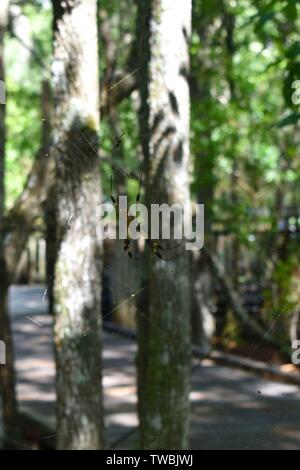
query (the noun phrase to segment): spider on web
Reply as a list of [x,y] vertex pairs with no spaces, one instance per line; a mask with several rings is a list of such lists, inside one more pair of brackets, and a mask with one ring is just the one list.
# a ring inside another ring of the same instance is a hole
[[[162,245],[148,237],[142,230],[139,223],[137,226],[137,231],[141,233],[149,247],[155,256],[164,261],[170,261],[175,257],[168,258],[164,258],[161,252],[168,250],[175,249],[181,246],[181,244],[168,248],[163,248]],[[131,247],[132,247],[132,240],[129,234],[129,229],[130,223],[134,221],[135,217],[127,214],[127,237],[124,241],[123,249],[127,254],[130,259],[136,259],[141,260],[145,258],[141,257],[137,257],[133,255]],[[117,212],[119,211],[118,198],[113,195],[113,178],[111,174],[111,190],[110,197],[113,204]],[[140,203],[141,191],[143,174],[141,171],[141,175],[139,181],[139,187],[138,192],[135,199],[136,203]]]

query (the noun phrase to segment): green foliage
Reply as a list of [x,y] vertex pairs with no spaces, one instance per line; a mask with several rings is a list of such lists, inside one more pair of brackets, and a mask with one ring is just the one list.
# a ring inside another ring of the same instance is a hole
[[[291,85],[294,80],[300,77],[298,66],[299,40],[295,41],[294,30],[298,17],[297,13],[298,7],[295,2],[260,1],[254,2],[244,0],[236,3],[224,2],[225,10],[234,16],[233,51],[227,49],[227,33],[224,21],[224,11],[217,5],[206,11],[207,2],[195,1],[194,26],[191,46],[192,76],[191,84],[192,102],[192,147],[195,169],[192,189],[195,196],[209,185],[213,191],[213,219],[217,225],[221,222],[226,225],[226,229],[235,232],[241,243],[247,244],[249,232],[260,230],[266,223],[266,212],[270,223],[273,205],[279,186],[284,184],[288,195],[291,173],[283,173],[281,159],[290,160],[289,155],[293,154],[296,144],[293,137],[294,127],[300,115],[295,108],[289,114],[286,108],[293,106],[291,99],[293,91]],[[195,91],[199,97],[193,96],[194,82],[199,84]],[[283,33],[288,19],[288,37]],[[289,126],[281,135],[278,129]],[[257,216],[249,219],[249,212]],[[263,203],[266,211],[260,211]]]
[[22,190],[36,153],[41,143],[41,126],[42,122],[41,109],[41,85],[42,79],[50,76],[51,26],[51,8],[41,8],[38,2],[33,2],[22,7],[21,13],[29,20],[30,30],[31,50],[29,50],[15,37],[8,36],[5,45],[7,101],[7,122],[6,167],[5,183],[6,187],[6,207],[10,208]]

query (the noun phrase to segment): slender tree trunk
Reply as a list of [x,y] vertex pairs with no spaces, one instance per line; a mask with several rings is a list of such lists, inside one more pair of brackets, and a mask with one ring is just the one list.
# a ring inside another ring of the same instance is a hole
[[101,285],[102,243],[97,214],[97,209],[101,203],[101,191],[98,154],[99,102],[99,94],[96,7],[96,0],[79,0],[73,1],[53,0],[54,18],[54,60],[53,69],[55,105],[54,148],[57,169],[56,176],[56,211],[58,251],[55,272],[54,294],[55,302],[55,342],[57,373],[57,449],[103,449],[103,420],[101,378]]
[[[56,231],[55,214],[56,210],[55,205],[55,194],[54,185],[52,184],[49,189],[44,206],[45,237],[46,243],[46,275],[47,287],[48,309],[49,314],[53,314],[53,297],[54,277],[56,254]],[[43,118],[42,137],[42,158],[46,159],[50,159],[50,150],[52,126],[53,104],[52,93],[49,81],[45,80],[42,85],[42,114]]]
[[[193,283],[191,283],[192,309],[192,342],[202,347],[205,351],[209,352],[212,347],[213,336],[215,332],[215,319],[213,313],[213,280],[209,268],[203,259],[202,252],[193,251],[191,254],[191,264]],[[212,205],[214,189],[214,180],[213,176],[214,160],[212,147],[211,149],[209,144],[207,148],[203,147],[196,157],[195,166],[197,198],[197,203],[205,205],[205,243],[212,247],[214,242],[211,231],[212,217]],[[203,86],[203,96],[204,102],[209,103],[209,84],[207,81]],[[210,142],[211,138],[211,129],[208,129],[206,133],[202,133],[205,142]],[[203,113],[202,120],[207,119]],[[205,41],[201,39],[201,44]]]
[[[149,207],[151,203],[184,204],[190,202],[188,174],[189,156],[189,92],[187,78],[189,67],[188,42],[191,22],[191,1],[157,0],[143,0],[138,2],[139,9],[138,22],[141,58],[140,81],[141,106],[140,115],[141,136],[145,163],[146,202]],[[190,350],[190,309],[189,256],[183,249],[175,252],[168,251],[166,257],[173,254],[174,258],[170,261],[161,260],[148,248],[146,255],[144,282],[146,286],[144,298],[139,307],[138,322],[139,351],[138,356],[138,407],[142,448],[151,449],[179,449],[188,447],[189,410]]]
[[192,252],[191,266],[193,283],[191,283],[192,313],[192,343],[198,345],[208,353],[212,348],[212,341],[215,330],[215,319],[212,312],[213,303],[212,296],[212,277],[209,268],[205,263],[201,252]]
[[[6,346],[6,365],[0,365],[0,380],[1,394],[3,409],[3,416],[5,431],[5,439],[10,447],[15,440],[17,435],[16,430],[17,408],[15,389],[15,381],[12,336],[7,302],[8,294],[8,280],[4,248],[4,233],[0,231],[0,340],[4,341]],[[3,221],[5,201],[4,177],[5,169],[5,140],[6,136],[5,127],[5,105],[0,104],[0,227]],[[4,36],[7,25],[9,0],[2,0],[0,7],[0,80],[5,82],[4,55]]]
[[51,316],[53,314],[54,304],[53,292],[54,286],[54,279],[56,256],[56,223],[55,192],[55,188],[51,187],[49,191],[45,207],[44,215],[45,227],[46,253],[46,272],[47,290],[48,308],[48,312]]
[[[230,101],[232,106],[236,106],[237,110],[239,109],[239,105],[234,74],[234,56],[236,52],[235,37],[235,16],[229,12],[228,4],[228,0],[221,0],[221,7],[223,11],[223,22],[226,33],[226,41],[225,41],[227,56],[226,74],[230,95]],[[230,185],[230,192],[233,214],[237,213],[239,201],[238,187],[239,185],[239,162],[237,154],[238,133],[238,129],[236,129],[237,132],[231,136],[230,143],[230,152],[232,160],[232,169]],[[233,282],[236,289],[239,289],[239,272],[240,250],[240,244],[238,236],[237,229],[235,229],[232,235],[231,248],[231,269]]]

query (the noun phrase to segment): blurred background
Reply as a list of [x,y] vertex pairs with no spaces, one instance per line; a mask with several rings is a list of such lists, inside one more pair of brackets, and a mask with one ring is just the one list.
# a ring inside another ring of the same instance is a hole
[[[0,77],[6,88],[6,105],[0,105],[0,338],[6,345],[6,364],[0,364],[2,416],[0,423],[3,448],[102,448],[223,449],[300,448],[298,351],[300,323],[299,252],[300,228],[299,114],[300,56],[299,27],[300,6],[298,0],[195,0],[187,2],[115,0],[92,1],[0,0]],[[164,241],[160,244],[131,242],[128,250],[122,240],[104,240],[103,244],[96,239],[92,204],[112,202],[122,193],[134,204],[138,193],[142,203],[188,201],[205,204],[205,242],[202,251],[186,251]],[[102,347],[97,336],[102,317]],[[104,406],[101,391],[100,368],[102,372]],[[100,85],[97,92],[90,76]]]

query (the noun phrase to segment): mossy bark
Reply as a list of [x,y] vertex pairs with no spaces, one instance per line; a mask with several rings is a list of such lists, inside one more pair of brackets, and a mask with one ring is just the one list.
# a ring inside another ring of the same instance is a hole
[[[140,121],[142,143],[145,162],[145,179],[146,202],[149,208],[151,203],[186,204],[190,203],[188,170],[189,166],[189,90],[187,80],[189,67],[188,44],[191,20],[191,1],[182,2],[170,0],[143,0],[139,2],[138,25],[138,34],[140,49],[140,92],[141,98]],[[190,359],[190,303],[189,258],[188,253],[181,249],[175,252],[170,251],[163,257],[175,256],[171,261],[160,260],[149,248],[146,252],[143,299],[139,303],[138,322],[139,350],[138,355],[138,406],[140,425],[141,447],[147,449],[181,449],[188,447]]]
[[56,160],[56,214],[58,250],[55,271],[54,291],[55,331],[55,346],[57,370],[57,449],[103,449],[103,421],[101,377],[101,287],[102,243],[97,214],[97,209],[101,203],[101,191],[98,154],[99,94],[96,7],[96,0],[53,1],[54,13],[54,55],[53,72],[55,107],[54,151]]

